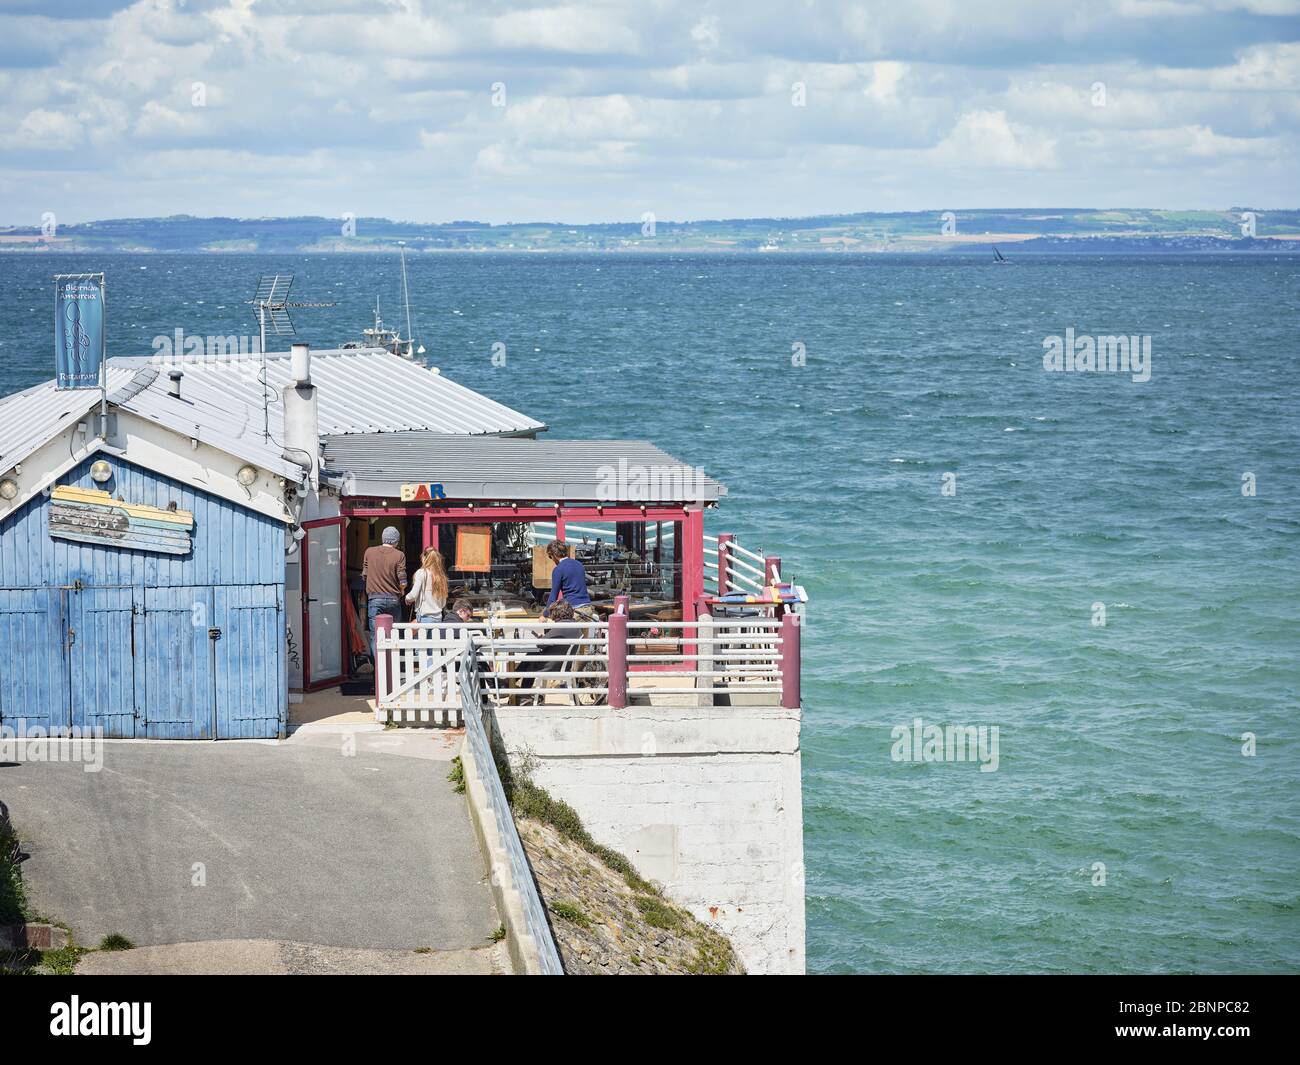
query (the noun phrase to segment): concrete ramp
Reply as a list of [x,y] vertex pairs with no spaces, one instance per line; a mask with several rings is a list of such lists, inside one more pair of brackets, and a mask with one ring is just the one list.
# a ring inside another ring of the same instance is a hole
[[384,732],[372,726],[301,730],[289,741],[208,742],[110,741],[103,744],[101,769],[90,773],[81,763],[0,763],[0,796],[30,858],[21,867],[33,910],[70,925],[80,946],[95,946],[106,933],[121,933],[140,947],[219,940],[266,940],[339,948],[404,951],[481,949],[499,924],[464,799],[446,779],[455,745],[439,734]]

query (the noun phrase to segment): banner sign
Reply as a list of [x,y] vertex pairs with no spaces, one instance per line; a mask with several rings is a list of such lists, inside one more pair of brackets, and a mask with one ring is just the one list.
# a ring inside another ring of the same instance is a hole
[[53,490],[48,522],[49,535],[54,538],[140,551],[177,555],[189,554],[191,548],[192,512],[180,510],[167,510],[143,504],[134,504],[115,500],[105,491],[57,485]]
[[105,348],[104,328],[105,324],[103,279],[102,275],[56,275],[55,335],[56,351],[56,389],[100,388],[100,377]]

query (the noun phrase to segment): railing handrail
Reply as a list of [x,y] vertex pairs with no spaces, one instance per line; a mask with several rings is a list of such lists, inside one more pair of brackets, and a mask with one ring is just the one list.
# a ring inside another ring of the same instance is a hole
[[471,635],[467,633],[460,665],[460,685],[467,743],[471,748],[475,765],[483,782],[488,802],[496,821],[510,868],[513,885],[520,895],[525,927],[536,944],[542,975],[564,975],[563,965],[546,915],[546,911],[535,881],[506,796],[483,719],[483,700],[476,653]]

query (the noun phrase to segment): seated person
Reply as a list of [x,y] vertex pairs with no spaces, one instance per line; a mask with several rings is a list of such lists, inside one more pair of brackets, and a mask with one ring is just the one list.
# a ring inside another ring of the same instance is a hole
[[540,657],[566,656],[573,653],[575,645],[584,637],[584,627],[576,620],[573,608],[566,599],[554,603],[550,608],[550,619],[552,623],[545,628],[540,638],[545,640],[562,639],[572,639],[571,644],[541,643],[525,655],[519,664],[516,672],[520,689],[532,689],[539,673],[559,672],[564,663],[556,661],[536,661]]
[[442,623],[455,625],[473,623],[473,608],[469,599],[459,598],[452,604],[450,609],[442,612],[441,619]]

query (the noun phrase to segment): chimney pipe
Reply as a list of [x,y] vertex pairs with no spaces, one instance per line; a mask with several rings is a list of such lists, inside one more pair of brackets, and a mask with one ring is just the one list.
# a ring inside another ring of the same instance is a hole
[[291,378],[296,384],[310,385],[310,352],[308,343],[297,342],[291,345]]
[[178,369],[174,369],[169,372],[169,379],[168,394],[172,397],[177,398],[181,398],[181,380],[184,372]]
[[291,379],[282,390],[284,421],[284,442],[286,458],[304,467],[308,474],[308,484],[311,492],[319,489],[320,450],[317,390],[310,380],[310,359],[309,346],[303,342],[291,345]]

